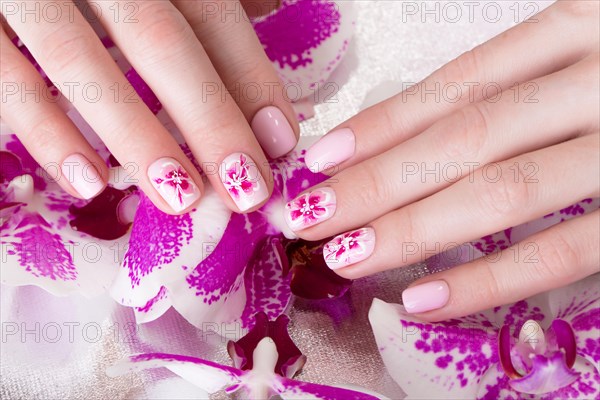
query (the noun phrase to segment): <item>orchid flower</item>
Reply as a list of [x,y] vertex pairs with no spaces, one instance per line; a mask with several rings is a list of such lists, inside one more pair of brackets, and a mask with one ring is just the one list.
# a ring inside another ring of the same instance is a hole
[[2,257],[2,283],[18,286],[25,285],[37,285],[56,295],[79,293],[89,297],[104,292],[110,285],[117,271],[118,255],[115,250],[126,245],[132,214],[128,211],[136,200],[132,190],[121,191],[110,188],[91,202],[75,199],[61,189],[31,157],[14,135],[3,134],[1,138],[0,159],[0,242]]
[[422,322],[406,312],[402,306],[375,299],[370,310],[369,317],[380,352],[388,371],[410,398],[534,399],[591,399],[600,396],[600,340],[597,333],[600,328],[600,288],[597,275],[572,285],[521,301],[466,317],[445,322],[433,323]]
[[154,353],[135,355],[107,369],[108,376],[122,375],[128,372],[160,367],[165,367],[186,380],[211,394],[223,389],[229,394],[240,393],[243,398],[254,399],[267,399],[276,394],[283,399],[312,399],[335,400],[343,399],[370,400],[380,399],[379,397],[361,392],[352,390],[297,381],[292,379],[302,368],[307,359],[294,344],[288,333],[287,327],[289,320],[287,316],[281,315],[274,321],[269,321],[265,313],[258,313],[255,317],[254,327],[243,337],[237,341],[228,342],[228,351],[234,363],[233,367],[222,365],[203,359],[181,355]]

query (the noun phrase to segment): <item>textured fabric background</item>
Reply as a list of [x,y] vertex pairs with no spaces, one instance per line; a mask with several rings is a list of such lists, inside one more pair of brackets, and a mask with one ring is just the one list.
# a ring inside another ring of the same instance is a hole
[[[201,393],[167,371],[156,371],[109,379],[104,373],[106,366],[131,353],[161,351],[198,356],[229,364],[223,340],[212,334],[202,334],[172,310],[157,321],[141,326],[135,326],[131,310],[116,306],[108,296],[90,300],[80,297],[56,298],[35,287],[12,288],[1,286],[2,339],[1,344],[1,399],[43,398],[53,399],[193,398]],[[541,9],[552,2],[483,1],[471,3],[471,16],[467,6],[460,2],[393,1],[357,1],[358,16],[355,36],[348,55],[329,81],[339,88],[330,100],[316,106],[315,117],[302,123],[302,135],[307,136],[321,135],[362,108],[399,91],[403,82],[416,82],[456,56],[511,26],[537,8]],[[291,310],[291,334],[298,346],[308,357],[308,362],[298,379],[325,384],[364,386],[394,399],[401,398],[403,393],[384,371],[367,319],[367,311],[374,296],[389,302],[400,302],[400,292],[409,282],[429,272],[422,264],[357,281],[348,296],[336,302],[336,312],[331,314],[331,304],[296,301]],[[220,332],[231,339],[239,336],[237,331]],[[213,398],[228,398],[223,392]]]

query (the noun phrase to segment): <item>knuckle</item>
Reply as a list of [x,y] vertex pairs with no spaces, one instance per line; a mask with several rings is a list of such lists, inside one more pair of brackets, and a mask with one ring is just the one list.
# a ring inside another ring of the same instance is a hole
[[537,241],[537,256],[535,260],[535,272],[539,279],[549,279],[557,281],[573,280],[580,262],[580,257],[578,253],[571,242],[565,238],[565,236],[558,232],[548,232],[545,239]]
[[477,281],[479,282],[473,298],[474,301],[481,301],[481,299],[498,299],[503,297],[502,294],[506,288],[504,286],[501,280],[495,270],[493,263],[484,260],[483,268],[481,268],[479,272],[481,275]]
[[362,207],[382,206],[387,204],[393,199],[392,190],[389,181],[385,176],[385,174],[377,163],[373,162],[366,162],[361,168],[361,174],[357,177],[356,182],[358,184],[356,192],[359,196],[360,202]]
[[589,18],[591,13],[595,11],[594,15],[596,15],[599,8],[600,3],[595,1],[582,1],[564,0],[560,0],[557,4],[561,11],[569,14],[576,18]]
[[141,7],[137,15],[138,23],[131,26],[133,36],[135,37],[135,52],[145,56],[145,59],[149,59],[159,58],[162,53],[164,58],[171,55],[164,51],[173,47],[173,43],[189,43],[189,39],[193,38],[194,34],[191,28],[183,16],[173,7],[163,2],[147,2],[144,7]]
[[[440,130],[434,137],[433,144],[445,159],[450,160],[476,161],[480,159],[482,150],[489,132],[489,113],[486,104],[479,104],[470,106],[461,109],[448,119],[447,123],[440,125]],[[448,135],[448,128],[452,133]]]
[[56,71],[60,71],[72,68],[75,66],[79,68],[92,64],[99,53],[93,36],[86,33],[86,28],[78,24],[71,24],[48,35],[44,42],[42,49],[42,57],[45,61],[46,67]]
[[60,115],[52,114],[41,118],[33,124],[27,133],[27,137],[29,137],[31,143],[35,143],[35,146],[40,149],[50,148],[57,145],[56,144],[64,141],[64,138],[61,139],[61,134],[64,130],[65,126],[64,121]]
[[450,62],[442,68],[442,76],[444,83],[457,83],[462,85],[465,82],[478,82],[480,73],[482,67],[482,63],[481,59],[482,57],[480,48],[475,48],[462,54],[458,57]]
[[14,62],[10,62],[6,59],[4,59],[4,54],[0,66],[0,82],[3,84],[0,90],[4,90],[4,84],[13,83],[22,83],[24,80],[23,72],[23,68]]
[[524,170],[524,165],[530,165],[526,162],[516,162],[511,164],[507,163],[494,163],[485,165],[481,170],[481,178],[475,188],[474,194],[478,202],[483,213],[483,217],[495,221],[509,216],[522,214],[521,210],[525,210],[530,209],[531,204],[535,198],[534,182],[529,177],[529,172]]

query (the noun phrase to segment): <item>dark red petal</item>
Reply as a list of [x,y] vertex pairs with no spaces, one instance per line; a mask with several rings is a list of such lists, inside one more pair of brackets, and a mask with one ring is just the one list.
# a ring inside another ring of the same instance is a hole
[[323,246],[328,240],[316,242],[309,242],[301,240],[290,242],[286,245],[286,252],[292,275],[290,286],[293,294],[299,297],[313,300],[338,298],[345,294],[352,284],[352,281],[341,277],[334,272],[327,266],[323,257]]
[[116,239],[124,235],[130,227],[131,223],[124,224],[119,221],[118,209],[121,201],[133,191],[131,188],[125,191],[115,189],[111,187],[107,187],[104,191],[82,207],[72,205],[69,209],[70,214],[74,217],[70,222],[71,227],[75,230],[86,233],[97,238],[105,240],[111,240]]
[[275,343],[278,355],[278,358],[274,372],[282,376],[292,378],[285,373],[297,373],[303,366],[305,358],[290,337],[287,328],[290,319],[285,315],[281,315],[274,321],[269,321],[265,313],[261,312],[256,314],[254,327],[243,337],[236,342],[230,341],[227,346],[230,356],[234,361],[236,367],[243,370],[250,370],[253,366],[253,353],[260,341],[266,337],[270,337]]
[[508,325],[503,325],[499,332],[498,339],[498,352],[501,365],[505,373],[509,378],[513,379],[517,379],[522,377],[522,375],[518,373],[513,364],[511,356],[512,340],[510,333],[510,329]]
[[9,182],[16,177],[22,175],[24,172],[19,158],[10,152],[0,151],[0,183],[5,182]]
[[554,333],[558,347],[564,350],[566,365],[570,368],[572,368],[576,360],[577,353],[576,352],[576,338],[573,330],[570,324],[563,320],[557,319],[551,323],[550,328]]

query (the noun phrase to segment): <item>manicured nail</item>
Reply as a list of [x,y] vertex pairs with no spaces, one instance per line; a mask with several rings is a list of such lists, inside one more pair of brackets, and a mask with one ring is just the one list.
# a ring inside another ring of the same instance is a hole
[[343,128],[329,133],[324,136],[307,150],[305,157],[305,163],[312,172],[316,173],[333,167],[352,157],[355,151],[355,136],[351,129],[347,128]]
[[240,211],[245,211],[263,202],[269,195],[267,186],[255,162],[247,155],[243,153],[234,153],[224,159],[221,171],[221,178],[225,187],[236,204]]
[[63,176],[69,181],[72,186],[83,198],[88,199],[92,198],[101,192],[105,185],[95,166],[84,156],[80,154],[72,154],[65,159],[61,166]]
[[437,309],[443,307],[448,301],[450,293],[449,292],[449,288],[446,282],[442,280],[436,280],[408,288],[402,294],[403,304],[407,312],[412,313],[419,313]]
[[276,158],[284,155],[291,151],[296,145],[296,138],[293,129],[285,116],[277,107],[271,106],[267,106],[258,111],[251,122],[251,127],[261,146],[271,158]]
[[302,230],[331,218],[334,214],[336,207],[336,198],[334,190],[325,186],[299,196],[288,203],[287,202],[285,215],[288,226],[294,231]]
[[326,264],[333,270],[345,267],[349,265],[354,264],[367,258],[372,254],[375,246],[375,231],[371,228],[362,228],[357,230],[345,233],[336,237],[325,245],[323,252]]
[[166,157],[158,160],[151,164],[147,171],[149,179],[154,187],[175,212],[179,212],[187,208],[199,199],[201,194],[199,189],[188,173],[179,162],[172,158]]

